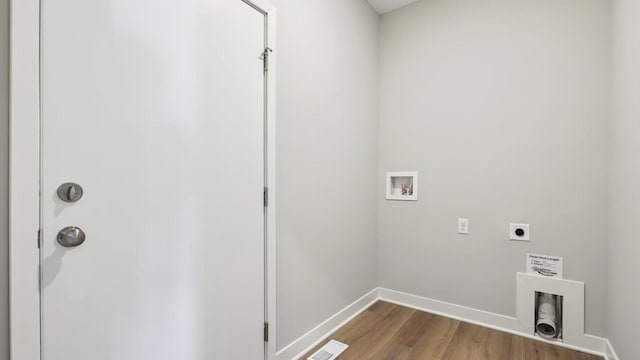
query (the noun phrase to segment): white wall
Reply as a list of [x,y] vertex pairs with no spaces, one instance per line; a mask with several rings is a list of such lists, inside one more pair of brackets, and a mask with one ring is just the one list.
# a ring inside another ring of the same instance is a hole
[[640,3],[636,0],[613,0],[613,105],[611,195],[611,227],[609,248],[608,335],[621,359],[633,359],[638,357],[639,347],[637,338],[637,329],[640,318],[640,283],[637,278],[638,270],[638,256],[640,252],[640,229],[638,225],[638,217],[640,213],[640,33]]
[[[383,287],[515,317],[515,272],[524,270],[526,252],[564,256],[566,278],[586,282],[586,332],[604,336],[607,284],[607,176],[610,81],[610,2],[605,0],[424,0],[382,17],[380,50],[379,207],[379,282]],[[418,202],[384,201],[384,171],[417,170],[420,178]],[[531,243],[509,242],[507,230],[509,221],[531,223]],[[457,217],[470,219],[470,235],[464,236],[456,233]]]
[[9,61],[9,0],[0,0],[0,360],[9,359],[8,336],[9,327],[8,308],[8,272],[9,268],[8,261],[8,156],[9,152],[8,137],[8,119],[9,113],[8,109],[9,91],[8,65]]
[[277,138],[278,213],[277,218],[277,348],[281,349],[372,289],[377,285],[376,262],[376,229],[377,111],[377,64],[378,16],[364,0],[273,0],[278,12],[277,35]]

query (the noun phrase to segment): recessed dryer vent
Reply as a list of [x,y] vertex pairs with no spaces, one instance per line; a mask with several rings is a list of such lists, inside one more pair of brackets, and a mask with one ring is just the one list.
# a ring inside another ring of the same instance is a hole
[[535,322],[534,320],[535,327],[534,331],[535,335],[539,336],[547,340],[558,341],[562,342],[562,322],[563,296],[552,294],[550,293],[535,291],[535,303],[534,310]]
[[539,275],[517,273],[517,287],[516,318],[523,332],[547,341],[555,341],[570,345],[586,348],[593,348],[593,338],[584,334],[584,316],[585,312],[584,291],[584,282],[546,277]]

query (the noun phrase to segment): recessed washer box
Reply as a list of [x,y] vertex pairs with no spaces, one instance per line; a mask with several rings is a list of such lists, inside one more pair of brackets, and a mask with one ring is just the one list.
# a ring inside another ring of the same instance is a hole
[[386,200],[394,200],[417,201],[418,197],[418,173],[414,171],[404,171],[400,172],[386,172]]

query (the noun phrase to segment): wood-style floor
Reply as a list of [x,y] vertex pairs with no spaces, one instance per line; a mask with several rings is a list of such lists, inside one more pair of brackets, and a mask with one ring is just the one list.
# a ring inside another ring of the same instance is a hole
[[502,360],[544,360],[551,359],[574,360],[603,360],[600,357],[580,352],[463,322],[384,302],[379,301],[345,325],[301,359],[305,360],[330,339],[334,339],[349,345],[348,349],[339,356],[337,360],[365,360],[369,359],[426,360],[437,359],[472,360],[479,359]]

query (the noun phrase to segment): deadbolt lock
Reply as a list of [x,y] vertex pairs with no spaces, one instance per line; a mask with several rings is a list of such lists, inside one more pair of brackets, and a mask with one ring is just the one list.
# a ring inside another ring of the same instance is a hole
[[79,185],[75,183],[64,183],[58,187],[57,192],[58,197],[63,201],[68,202],[75,202],[81,199],[83,195],[83,188]]

